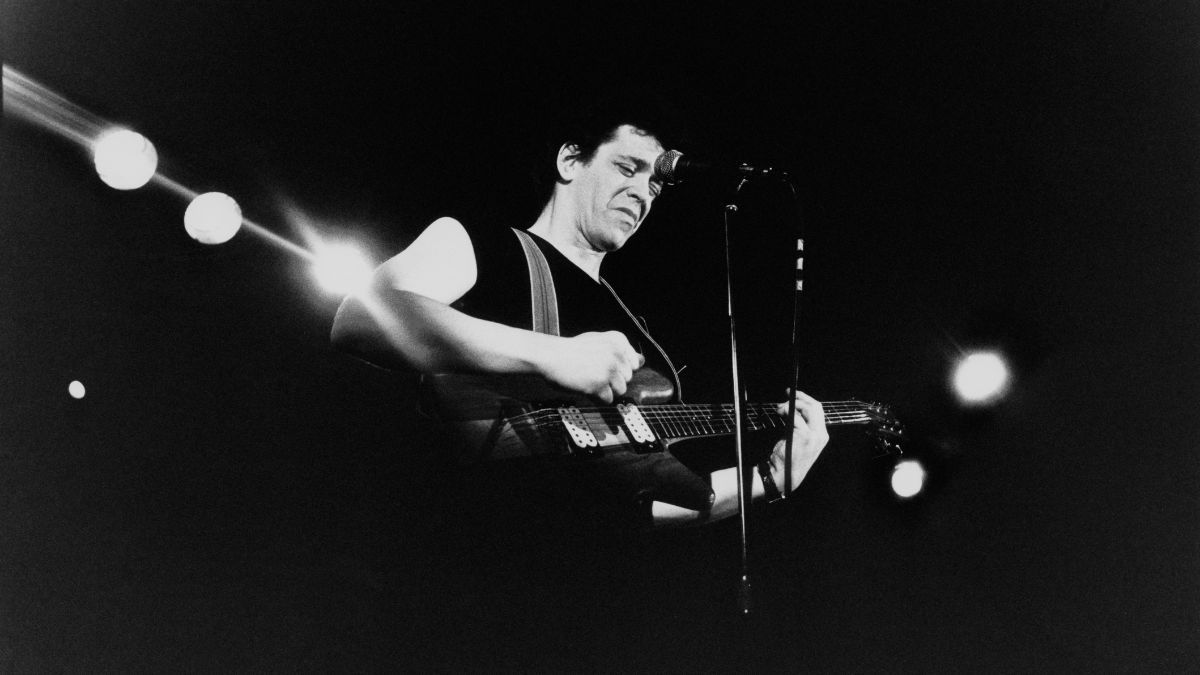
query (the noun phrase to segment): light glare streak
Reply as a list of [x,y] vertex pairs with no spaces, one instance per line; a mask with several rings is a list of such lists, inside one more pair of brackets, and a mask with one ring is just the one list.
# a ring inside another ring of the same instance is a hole
[[299,257],[310,263],[314,262],[316,258],[315,254],[308,250],[284,238],[261,225],[254,222],[249,219],[243,219],[243,227],[266,241],[275,245],[282,249]]
[[[3,65],[3,113],[28,121],[90,149],[96,138],[106,130],[116,125],[91,113],[9,66]],[[241,225],[256,236],[311,264],[317,259],[314,253],[245,217]],[[159,172],[155,172],[150,181],[189,201],[197,197],[200,193]]]
[[157,171],[150,181],[170,191],[190,202],[200,195],[199,193],[179,183]]
[[95,137],[112,124],[94,115],[5,64],[3,74],[4,112],[21,118],[89,147]]

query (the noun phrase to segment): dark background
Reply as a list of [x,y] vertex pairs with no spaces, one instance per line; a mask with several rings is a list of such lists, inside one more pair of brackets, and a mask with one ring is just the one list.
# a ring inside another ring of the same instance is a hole
[[[898,506],[883,491],[882,472],[858,434],[840,431],[798,497],[757,520],[754,555],[761,624],[746,642],[717,630],[732,610],[737,532],[728,525],[648,543],[671,570],[672,588],[642,598],[548,668],[726,669],[739,663],[794,670],[1183,670],[1200,663],[1200,460],[1196,459],[1200,135],[1200,10],[1186,2],[809,3],[790,11],[621,4],[574,10],[437,3],[6,2],[0,8],[3,61],[102,117],[134,127],[156,142],[163,171],[193,189],[233,194],[248,217],[297,242],[297,212],[327,236],[354,238],[382,262],[440,214],[504,227],[531,221],[523,152],[541,124],[545,92],[587,86],[598,96],[619,95],[625,82],[654,83],[688,115],[696,151],[789,167],[799,182],[809,241],[802,347],[804,388],[823,399],[856,397],[892,403],[936,476],[924,500]],[[118,193],[99,182],[84,148],[9,116],[0,142],[0,668],[8,671],[487,669],[497,657],[475,623],[430,622],[438,607],[487,617],[486,599],[430,582],[463,538],[453,518],[431,507],[455,480],[433,470],[410,407],[409,381],[332,352],[326,336],[339,299],[319,293],[301,261],[245,231],[225,246],[203,247],[185,235],[180,198],[155,187]],[[692,401],[727,400],[719,191],[679,188],[664,197],[641,234],[606,269],[685,371],[685,396]],[[786,194],[755,186],[735,237],[744,374],[753,399],[776,400],[786,385],[791,219]],[[959,348],[1002,344],[1016,361],[1013,396],[983,415],[959,412],[943,393],[948,364]],[[552,626],[506,627],[532,654]],[[66,395],[75,378],[89,388],[83,401]]]

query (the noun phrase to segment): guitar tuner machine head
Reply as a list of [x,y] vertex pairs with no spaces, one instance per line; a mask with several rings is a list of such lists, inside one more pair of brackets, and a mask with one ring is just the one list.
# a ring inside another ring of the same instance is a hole
[[868,425],[867,434],[873,438],[877,450],[883,455],[903,455],[901,444],[903,440],[904,432],[903,426],[894,416],[889,406],[872,403],[865,406],[872,419],[872,424]]

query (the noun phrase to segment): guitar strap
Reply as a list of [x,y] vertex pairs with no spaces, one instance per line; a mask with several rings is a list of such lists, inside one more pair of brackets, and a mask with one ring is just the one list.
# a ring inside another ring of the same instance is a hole
[[[520,242],[526,259],[530,280],[532,331],[557,336],[561,335],[560,330],[557,298],[552,275],[547,260],[531,235],[525,231],[512,228],[514,233]],[[681,384],[678,373],[666,352],[650,335],[641,321],[633,315],[611,286],[602,278],[601,282],[617,303],[662,357],[671,372],[677,398],[681,398]]]
[[514,228],[513,230],[520,242],[526,258],[530,281],[532,324],[532,331],[555,336],[560,336],[558,306],[553,279],[548,263],[544,255],[528,233]]

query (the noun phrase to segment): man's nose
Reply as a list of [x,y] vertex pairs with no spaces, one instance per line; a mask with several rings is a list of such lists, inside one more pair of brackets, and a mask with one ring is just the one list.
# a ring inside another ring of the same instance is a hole
[[644,181],[640,180],[635,182],[628,193],[639,203],[639,207],[644,213],[648,208],[653,198],[651,192],[648,179]]

